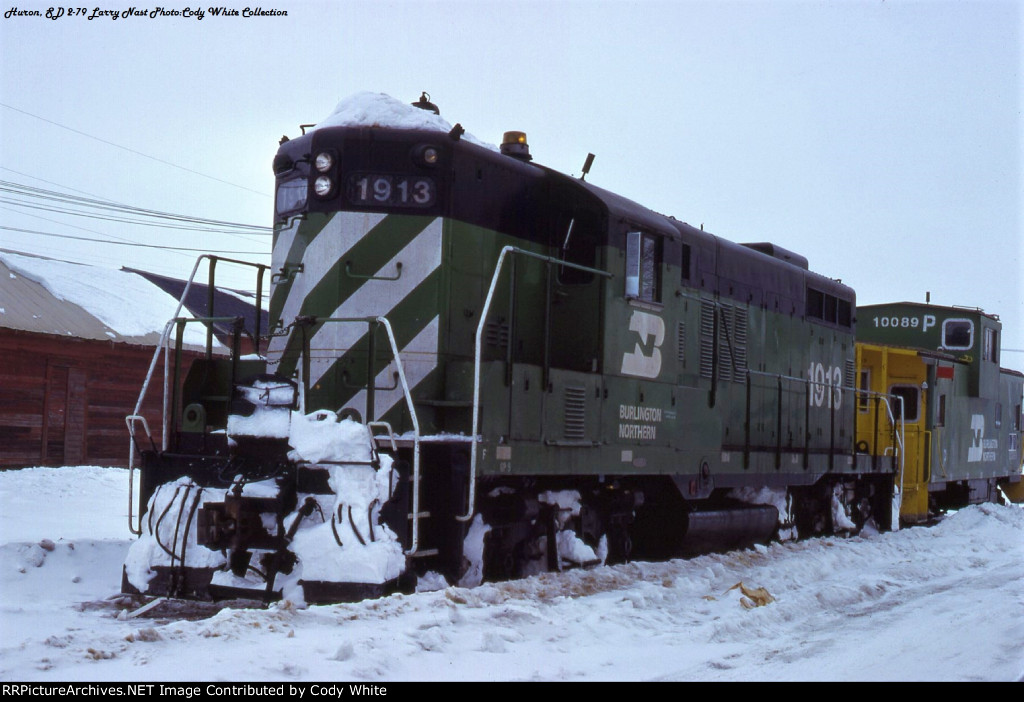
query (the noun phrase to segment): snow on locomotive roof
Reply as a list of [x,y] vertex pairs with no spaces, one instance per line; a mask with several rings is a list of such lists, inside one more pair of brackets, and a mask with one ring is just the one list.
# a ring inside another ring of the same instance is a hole
[[[448,133],[454,126],[438,115],[432,112],[398,100],[386,94],[365,91],[353,94],[340,101],[329,116],[316,125],[313,130],[328,127],[371,127],[401,129],[419,129]],[[466,132],[461,137],[474,144],[496,151],[496,146],[480,140]]]

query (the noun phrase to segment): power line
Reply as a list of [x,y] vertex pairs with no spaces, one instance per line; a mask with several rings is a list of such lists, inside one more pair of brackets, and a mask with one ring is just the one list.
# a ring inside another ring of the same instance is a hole
[[[4,166],[0,166],[0,170],[4,170],[19,175],[62,188],[65,190],[71,191],[94,197],[98,199],[103,199],[93,193],[70,187],[63,184],[48,180]],[[116,204],[124,204],[110,200],[106,201]]]
[[1,210],[12,212],[44,221],[103,236],[104,235],[125,242],[131,242],[131,240],[114,234],[106,233],[86,228],[52,219],[35,214],[20,212],[4,207],[0,207]]
[[[0,169],[11,172],[71,191],[81,193],[84,197],[15,182],[0,180],[0,203],[5,202],[17,209],[0,205],[0,209],[47,222],[97,235],[98,238],[59,234],[49,231],[12,226],[12,221],[1,229],[42,237],[119,245],[137,249],[153,249],[166,251],[169,256],[192,258],[195,254],[214,253],[241,256],[268,257],[269,251],[210,250],[205,246],[197,248],[136,242],[108,231],[101,231],[40,215],[44,211],[74,216],[111,221],[130,226],[137,225],[206,234],[223,234],[240,239],[250,244],[259,243],[251,238],[253,234],[260,236],[272,233],[272,228],[147,209],[120,203],[58,183],[1,166]],[[48,249],[44,242],[37,240],[34,248]]]
[[[47,222],[52,223],[97,235],[104,236],[126,242],[131,242],[131,240],[108,232],[103,232],[45,217],[35,214],[24,212],[18,212],[6,207],[0,207],[0,209]],[[183,256],[189,259],[193,258],[188,253],[179,251],[171,251],[170,253],[177,256]]]
[[[228,234],[234,236],[241,236],[235,231],[212,229],[204,226],[195,226],[183,224],[163,224],[159,222],[148,222],[143,220],[94,214],[62,208],[45,206],[37,204],[31,204],[16,200],[0,197],[0,202],[18,207],[26,207],[30,209],[114,222],[124,224],[191,231],[218,234]],[[246,239],[252,243],[259,243],[254,241]]]
[[268,194],[213,176],[174,163],[124,146],[65,125],[1,102],[0,106],[36,119],[77,134],[125,151],[195,175],[266,197],[272,197]]
[[116,241],[106,240],[40,231],[0,225],[0,229],[43,236],[82,241],[115,245],[157,249],[173,251],[184,251],[204,253],[217,253],[241,255],[255,255],[264,256],[269,253],[265,251],[256,252],[252,251],[238,251],[203,249],[139,243],[140,242]]
[[[48,180],[4,166],[0,166],[0,170],[8,171],[12,173],[43,182],[67,190],[90,196],[92,200],[83,200],[87,202],[101,203],[108,206],[120,207],[132,212],[157,212],[150,210],[145,210],[99,196],[95,194],[68,186],[64,184]],[[0,207],[0,209],[71,228],[125,241],[130,241],[109,232],[102,232],[23,211]],[[64,194],[35,187],[1,180],[0,183],[5,183],[14,189],[15,194],[24,194],[32,197],[38,194],[44,194],[51,197],[40,196],[42,200],[73,197]],[[221,232],[238,238],[250,243],[256,243],[252,239],[233,232]],[[254,225],[236,225],[249,229],[264,229],[271,233],[273,229]],[[200,218],[188,217],[193,221],[200,222],[221,223],[221,220],[204,220]],[[206,233],[219,233],[214,230],[210,230],[203,228],[194,229]],[[137,222],[149,226],[166,226],[151,223]],[[112,221],[121,221],[132,224],[133,220],[117,220]],[[184,214],[173,216],[185,218]],[[22,204],[15,201],[16,206],[22,206]],[[234,223],[225,223],[234,226]]]
[[[65,205],[153,218],[200,225],[206,232],[209,226],[226,227],[251,233],[269,235],[273,231],[271,227],[204,218],[143,208],[117,203],[109,200],[83,197],[35,187],[10,181],[0,180],[0,192],[5,192],[15,196],[28,198]],[[0,201],[68,214],[104,218],[100,216],[30,204],[15,200],[4,200],[0,197]],[[112,221],[122,221],[128,223],[144,223],[140,220],[114,219]],[[220,233],[234,233],[227,230]]]

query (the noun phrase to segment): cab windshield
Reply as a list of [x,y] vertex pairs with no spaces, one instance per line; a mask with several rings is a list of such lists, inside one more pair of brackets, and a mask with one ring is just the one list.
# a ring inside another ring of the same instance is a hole
[[288,180],[280,181],[277,188],[275,208],[279,218],[287,214],[304,208],[306,203],[308,187],[307,177],[296,177]]

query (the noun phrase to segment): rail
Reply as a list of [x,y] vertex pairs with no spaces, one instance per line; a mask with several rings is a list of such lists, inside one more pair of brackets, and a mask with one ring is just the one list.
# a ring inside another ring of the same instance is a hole
[[[500,252],[480,316],[475,336],[474,351],[474,378],[472,412],[472,431],[471,436],[469,488],[466,514],[455,516],[459,522],[466,522],[472,519],[475,511],[475,502],[478,444],[480,443],[479,430],[480,402],[480,380],[482,360],[482,344],[486,322],[500,277],[509,254],[520,255],[547,263],[550,277],[550,266],[555,265],[579,270],[608,278],[613,276],[609,272],[565,261],[555,257],[547,256],[511,246],[504,246]],[[548,338],[546,330],[545,335],[545,378],[547,372]],[[510,326],[509,358],[512,348],[511,339],[513,332]],[[515,283],[514,278],[511,283],[513,298]],[[547,330],[548,321],[544,326]]]
[[[132,413],[126,416],[130,439],[129,448],[129,501],[128,524],[130,533],[141,536],[142,530],[141,521],[142,515],[140,509],[138,526],[133,525],[133,512],[134,458],[137,445],[134,426],[140,419],[151,444],[155,445],[147,422],[142,418],[141,411],[161,353],[169,343],[171,331],[179,317],[201,263],[205,259],[209,261],[207,310],[211,315],[207,324],[207,337],[206,352],[208,357],[212,355],[213,319],[215,283],[215,270],[218,261],[257,269],[256,313],[254,337],[257,342],[257,352],[260,331],[264,273],[271,267],[261,264],[215,256],[210,254],[204,254],[198,257],[181,295],[172,318],[165,326],[157,344],[137,401]],[[164,384],[161,450],[166,452],[168,445],[167,414],[169,366],[169,346],[164,354]]]

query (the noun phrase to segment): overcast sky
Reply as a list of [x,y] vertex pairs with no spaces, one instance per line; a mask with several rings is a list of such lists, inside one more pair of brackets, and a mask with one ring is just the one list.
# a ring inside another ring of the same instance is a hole
[[[447,120],[494,144],[509,128],[526,131],[536,161],[577,176],[588,152],[597,154],[588,181],[734,241],[771,241],[807,256],[813,269],[854,286],[862,303],[909,300],[982,307],[1003,317],[1005,349],[1024,349],[1022,278],[1021,7],[1017,1],[667,2],[397,2],[265,0],[261,7],[286,11],[287,17],[214,17],[203,4],[203,18],[91,16],[94,8],[124,12],[130,0],[104,1],[76,17],[0,17],[0,180],[173,213],[270,226],[273,158],[279,138],[326,117],[341,98],[366,89],[413,102],[425,89]],[[0,193],[0,247],[108,266],[128,265],[184,277],[196,254],[76,241],[39,233],[208,249],[269,252],[269,236],[192,233],[77,217],[13,205],[10,193]],[[1002,364],[1024,370],[1024,353],[1006,353]],[[17,1],[18,10],[47,10],[51,3]],[[197,4],[167,0],[162,7],[181,11]]]

